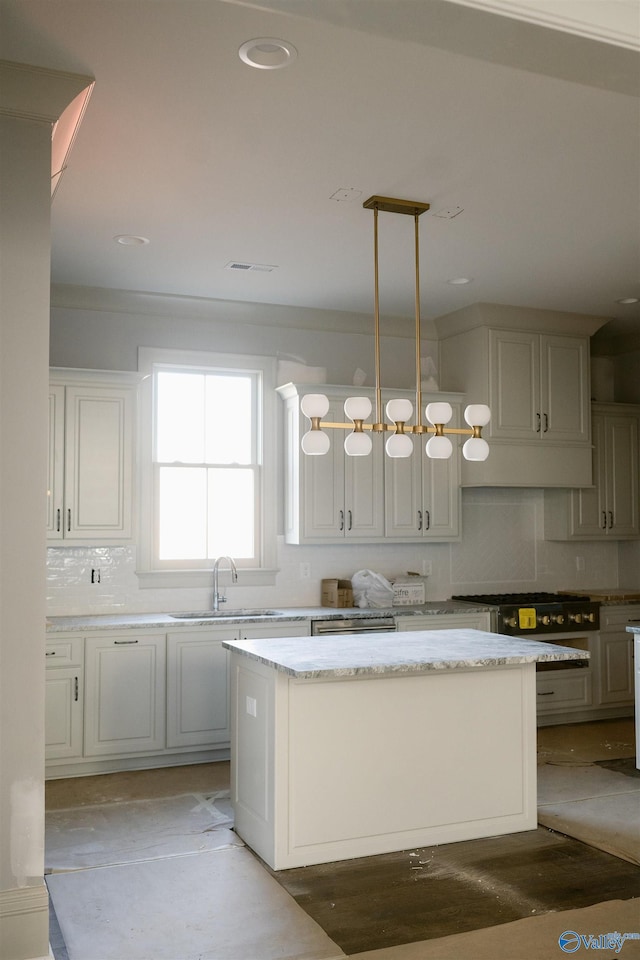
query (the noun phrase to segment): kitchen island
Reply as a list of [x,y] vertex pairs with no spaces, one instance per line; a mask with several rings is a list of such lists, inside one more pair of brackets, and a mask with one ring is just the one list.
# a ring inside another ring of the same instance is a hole
[[224,642],[231,653],[231,788],[236,832],[268,865],[277,870],[536,828],[536,709],[535,664],[539,661],[584,659],[585,651],[466,629],[394,634],[378,634]]

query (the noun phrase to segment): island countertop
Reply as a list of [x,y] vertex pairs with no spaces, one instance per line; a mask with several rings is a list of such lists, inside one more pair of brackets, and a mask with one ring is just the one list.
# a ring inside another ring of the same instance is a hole
[[297,638],[233,641],[224,641],[223,646],[238,654],[260,662],[269,667],[298,679],[311,679],[327,677],[349,677],[379,674],[403,674],[555,661],[588,659],[589,654],[585,651],[549,643],[503,636],[473,629],[453,629],[402,633],[343,634],[305,639],[303,646]]

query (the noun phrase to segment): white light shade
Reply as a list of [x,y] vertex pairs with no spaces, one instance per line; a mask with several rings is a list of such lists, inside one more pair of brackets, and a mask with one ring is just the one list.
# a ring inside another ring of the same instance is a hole
[[413,413],[413,404],[407,399],[392,399],[386,405],[386,414],[390,421],[394,422],[407,422],[411,417]]
[[344,406],[345,415],[353,421],[358,419],[363,421],[370,415],[372,408],[371,400],[366,397],[350,397],[345,401]]
[[473,404],[466,407],[464,414],[465,421],[471,426],[477,426],[482,427],[489,423],[491,416],[491,412],[489,407],[483,404]]
[[[411,436],[404,434],[394,434],[387,439],[385,448],[387,455],[391,458],[407,458],[413,455],[413,442]],[[401,401],[391,401],[394,402],[403,402]]]
[[303,435],[301,442],[301,448],[306,455],[324,455],[329,451],[330,445],[329,436],[322,431],[309,431]]
[[344,446],[345,451],[348,456],[366,456],[370,454],[372,449],[372,438],[366,433],[358,433],[352,432],[345,437]]
[[434,402],[428,404],[425,410],[425,414],[428,421],[433,424],[446,424],[451,420],[453,413],[451,405],[447,402]]
[[326,415],[329,409],[329,400],[325,395],[319,394],[308,394],[302,398],[300,406],[303,414],[310,419],[314,417],[322,418]]
[[453,447],[449,438],[445,436],[433,436],[427,441],[425,449],[428,457],[434,459],[447,459],[451,457],[453,451]]
[[463,446],[463,456],[470,461],[482,461],[486,460],[489,454],[489,444],[482,438],[469,438]]

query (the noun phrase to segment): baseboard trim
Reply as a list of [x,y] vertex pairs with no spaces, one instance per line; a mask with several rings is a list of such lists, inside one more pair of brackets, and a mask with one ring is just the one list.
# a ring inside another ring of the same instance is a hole
[[0,942],[5,955],[13,960],[50,960],[48,931],[49,917],[49,905],[47,889],[43,879],[41,884],[0,891]]

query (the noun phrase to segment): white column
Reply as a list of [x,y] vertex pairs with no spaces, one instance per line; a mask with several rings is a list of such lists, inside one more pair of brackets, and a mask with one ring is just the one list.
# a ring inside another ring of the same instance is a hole
[[45,510],[47,446],[47,399],[49,352],[51,149],[53,123],[90,80],[0,62],[0,369],[0,957],[18,960],[48,956],[48,904],[44,876],[44,691],[45,593]]

